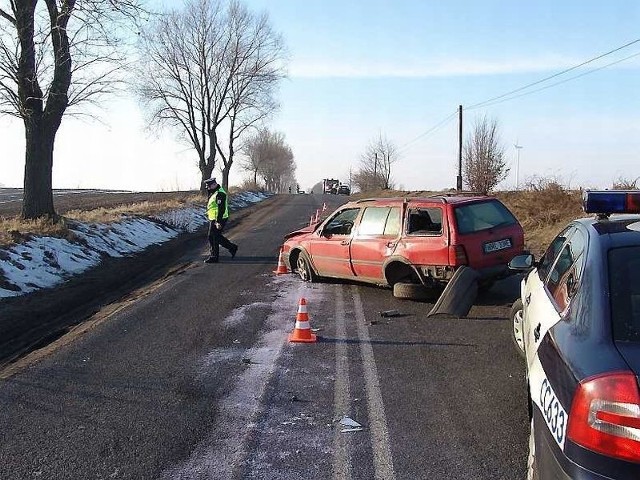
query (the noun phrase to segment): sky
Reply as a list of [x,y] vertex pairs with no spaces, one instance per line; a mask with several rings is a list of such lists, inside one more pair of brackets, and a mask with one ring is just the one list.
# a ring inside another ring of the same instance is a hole
[[[605,188],[618,178],[634,179],[640,176],[640,94],[640,56],[603,68],[640,52],[640,42],[570,72],[516,93],[521,97],[477,108],[466,108],[503,95],[577,65],[640,38],[640,2],[621,0],[614,2],[576,0],[531,2],[498,0],[436,0],[244,0],[252,10],[268,12],[274,28],[282,34],[289,51],[288,78],[281,83],[279,94],[280,110],[268,123],[269,128],[283,132],[296,160],[298,183],[306,190],[327,176],[348,183],[350,170],[354,172],[368,143],[382,133],[398,147],[400,155],[391,172],[396,187],[409,190],[435,190],[455,186],[458,154],[458,106],[463,105],[463,129],[465,136],[482,116],[496,120],[511,172],[499,188],[522,186],[534,176],[554,177],[571,187]],[[136,99],[124,95],[104,102],[100,123],[66,117],[56,140],[53,177],[54,188],[104,188],[150,191],[197,189],[200,180],[194,153],[170,131],[148,132]],[[0,185],[17,188],[23,184],[24,134],[21,123],[0,117]],[[234,166],[230,182],[238,185],[246,174]],[[176,7],[179,3],[165,0],[164,5]]]

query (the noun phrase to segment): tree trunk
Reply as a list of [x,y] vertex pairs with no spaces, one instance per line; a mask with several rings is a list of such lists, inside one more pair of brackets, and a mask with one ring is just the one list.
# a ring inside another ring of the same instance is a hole
[[55,220],[56,216],[54,208],[52,188],[52,177],[53,153],[56,129],[50,129],[40,121],[31,118],[25,122],[25,132],[26,142],[24,188],[22,211],[22,217],[26,219],[33,219],[46,216]]
[[214,168],[215,162],[212,163],[208,162],[201,162],[201,172],[202,178],[201,180],[200,191],[203,195],[207,195],[207,190],[204,181],[211,178]]
[[224,166],[222,170],[222,186],[226,189],[228,189],[229,177],[229,175],[231,167],[231,163],[229,163]]

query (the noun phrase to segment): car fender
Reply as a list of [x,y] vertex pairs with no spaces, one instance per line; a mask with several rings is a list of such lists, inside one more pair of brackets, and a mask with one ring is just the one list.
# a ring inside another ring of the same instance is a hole
[[384,261],[382,266],[385,278],[385,280],[390,286],[391,284],[386,274],[388,265],[394,262],[398,262],[403,264],[413,270],[413,271],[420,280],[420,282],[424,284],[424,279],[417,267],[410,262],[405,258],[398,255],[393,256],[389,257]]
[[291,261],[291,253],[295,251],[299,251],[305,254],[309,260],[311,268],[313,269],[315,274],[318,275],[318,271],[315,265],[312,257],[306,249],[300,244],[291,249],[288,255],[287,260],[289,264],[289,268],[292,272],[295,267]]

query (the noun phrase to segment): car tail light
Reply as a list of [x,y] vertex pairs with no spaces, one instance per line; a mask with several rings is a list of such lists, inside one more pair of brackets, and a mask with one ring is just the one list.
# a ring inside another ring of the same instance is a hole
[[569,416],[567,436],[575,443],[593,451],[609,456],[633,462],[640,462],[640,396],[636,376],[631,372],[615,372],[585,379],[579,384],[573,400]]
[[457,266],[462,265],[468,265],[468,260],[465,248],[461,245],[454,245],[450,247],[450,261],[453,265]]

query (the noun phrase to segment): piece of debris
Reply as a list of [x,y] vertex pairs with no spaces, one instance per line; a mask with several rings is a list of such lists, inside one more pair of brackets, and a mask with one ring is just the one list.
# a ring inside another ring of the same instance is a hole
[[311,328],[311,332],[314,333],[316,333],[322,330],[321,328]]
[[290,401],[292,402],[296,402],[299,401],[299,397],[298,399],[297,395],[293,395],[290,397]]
[[401,315],[401,313],[397,310],[386,310],[388,311],[383,311],[379,312],[380,316],[384,318],[385,317],[397,317]]
[[242,363],[247,364],[251,364],[253,363],[251,359],[249,358],[242,358]]
[[363,426],[354,420],[346,416],[342,416],[344,417],[340,420],[340,425],[347,427],[360,428]]
[[373,320],[369,322],[369,325],[377,325],[379,322],[375,320]]
[[358,432],[363,431],[363,428],[361,427],[347,427],[349,428],[345,428],[341,429],[341,433],[345,433]]

